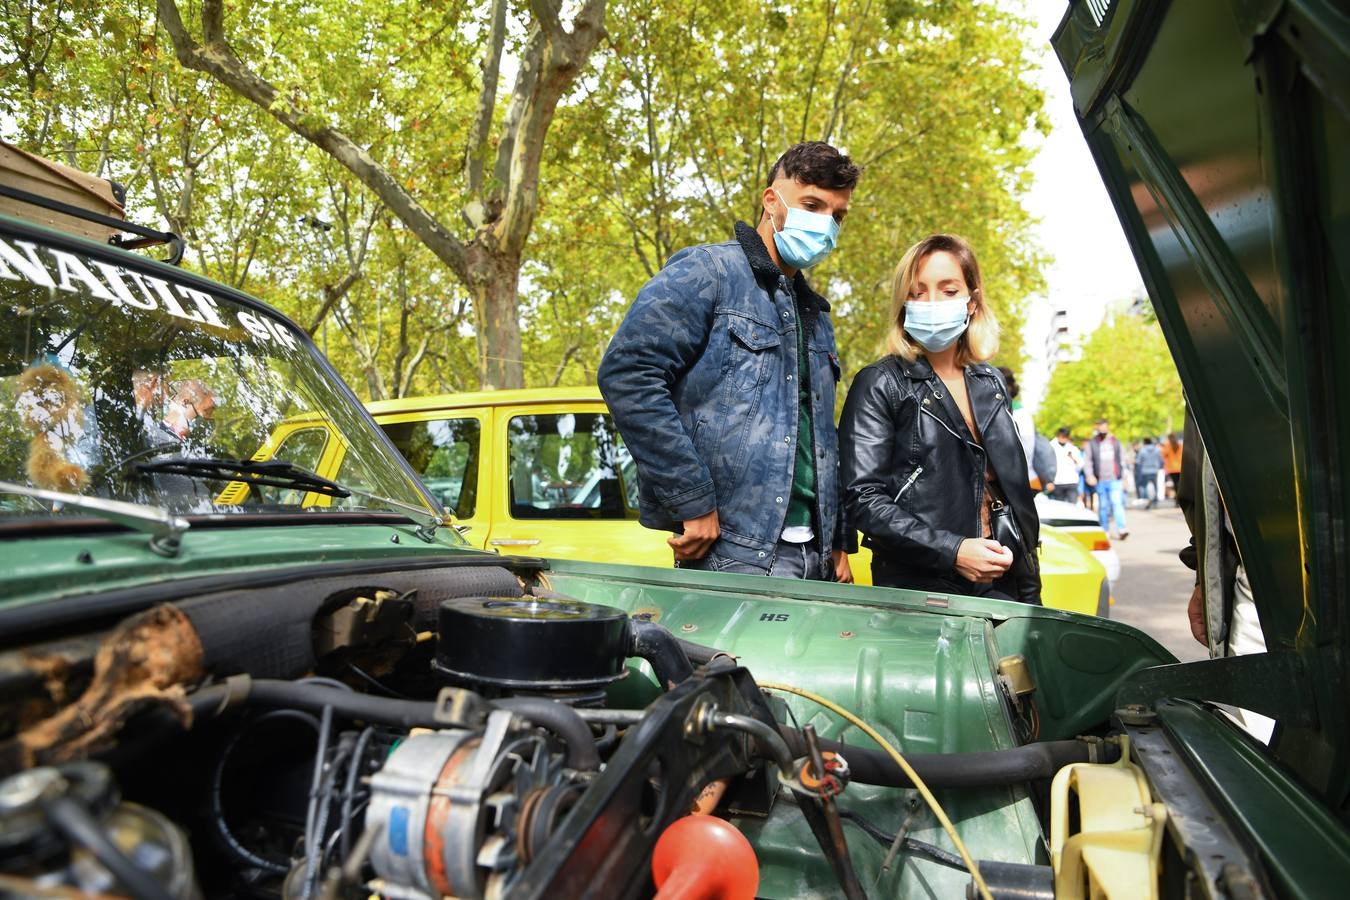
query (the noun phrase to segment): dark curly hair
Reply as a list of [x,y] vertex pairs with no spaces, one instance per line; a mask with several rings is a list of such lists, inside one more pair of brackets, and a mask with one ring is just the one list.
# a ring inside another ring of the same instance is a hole
[[770,188],[781,175],[806,184],[828,189],[849,189],[854,187],[861,173],[860,169],[850,158],[828,143],[820,141],[809,141],[796,144],[783,153],[770,169],[766,186]]

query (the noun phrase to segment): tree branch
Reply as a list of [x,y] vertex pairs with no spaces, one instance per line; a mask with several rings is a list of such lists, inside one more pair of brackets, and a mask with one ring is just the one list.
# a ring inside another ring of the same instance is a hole
[[569,345],[565,350],[556,368],[553,376],[550,382],[550,386],[557,387],[564,373],[566,366],[571,360],[580,350],[580,345],[575,343]]
[[317,116],[303,114],[269,82],[254,73],[238,59],[221,34],[221,0],[204,0],[202,15],[207,44],[197,44],[184,25],[175,0],[157,0],[158,19],[168,34],[179,62],[187,68],[207,74],[267,112],[282,125],[330,155],[350,171],[364,184],[434,253],[461,278],[467,281],[469,276],[466,246],[423,207],[384,168],[343,132],[320,121]]
[[476,229],[482,226],[485,212],[482,203],[484,164],[496,102],[506,27],[506,0],[493,0],[489,38],[482,63],[483,81],[475,119],[468,138],[465,154],[465,177],[468,195],[480,203],[475,211],[465,210],[470,226]]
[[[603,18],[607,0],[588,0],[575,17],[571,33],[561,32],[551,0],[531,0],[539,29],[532,36],[522,57],[512,101],[500,144],[497,164],[498,178],[506,185],[505,200],[500,218],[494,230],[499,246],[508,256],[519,256],[529,235],[537,209],[539,169],[547,133],[561,96],[580,73],[585,62],[604,35]],[[507,178],[500,178],[504,162],[509,166]]]

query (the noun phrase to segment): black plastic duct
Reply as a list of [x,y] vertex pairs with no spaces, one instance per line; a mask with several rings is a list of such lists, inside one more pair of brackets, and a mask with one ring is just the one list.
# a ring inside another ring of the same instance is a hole
[[420,629],[435,622],[437,604],[446,599],[491,593],[497,596],[520,596],[523,590],[515,576],[504,567],[450,566],[438,569],[325,579],[246,590],[230,591],[190,598],[175,604],[190,620],[202,643],[207,671],[218,676],[245,673],[257,678],[290,678],[312,670],[316,662],[313,647],[313,619],[324,603],[338,592],[364,588],[404,593],[415,590],[415,623]]

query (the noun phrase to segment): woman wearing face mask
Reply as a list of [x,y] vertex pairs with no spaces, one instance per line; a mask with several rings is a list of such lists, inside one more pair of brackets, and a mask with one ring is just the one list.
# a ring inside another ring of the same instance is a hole
[[1040,605],[1039,563],[1036,554],[1039,530],[1026,464],[1004,384],[995,370],[984,362],[997,351],[999,327],[983,296],[979,266],[972,248],[958,236],[938,234],[922,240],[906,253],[896,271],[886,357],[862,370],[851,385],[840,423],[841,471],[848,513],[873,553],[873,581],[875,585],[1011,599]]

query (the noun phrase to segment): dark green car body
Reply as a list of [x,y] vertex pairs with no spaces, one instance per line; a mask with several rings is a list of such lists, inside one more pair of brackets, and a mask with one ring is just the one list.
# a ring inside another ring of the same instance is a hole
[[1181,375],[1187,399],[1205,441],[1259,612],[1267,652],[1154,670],[1126,690],[1126,696],[1148,705],[1165,696],[1230,704],[1273,716],[1279,723],[1268,754],[1176,722],[1211,790],[1251,826],[1282,895],[1338,895],[1350,868],[1350,627],[1346,527],[1350,496],[1350,380],[1341,362],[1350,333],[1350,18],[1344,4],[1314,0],[1190,0],[1186,1],[1074,2],[1052,39],[1071,82],[1074,105],[1084,134],[1114,203]]
[[[1155,803],[1167,811],[1156,896],[1338,896],[1350,877],[1350,701],[1347,697],[1346,547],[1350,434],[1341,416],[1350,382],[1334,365],[1335,350],[1350,336],[1350,83],[1350,24],[1327,4],[1201,0],[1074,2],[1055,36],[1087,138],[1120,213],[1211,452],[1251,577],[1270,651],[1263,655],[1182,665],[1143,632],[1103,619],[977,598],[594,563],[497,557],[467,548],[447,524],[430,533],[434,502],[300,329],[253,299],[162,264],[10,220],[0,220],[0,240],[64,251],[209,293],[266,317],[320,373],[345,439],[388,451],[382,491],[403,503],[316,511],[191,508],[172,554],[157,550],[142,532],[58,503],[31,518],[8,514],[0,523],[0,764],[22,758],[25,734],[76,698],[90,681],[95,653],[119,622],[151,607],[233,594],[252,617],[269,615],[253,599],[334,579],[365,587],[395,573],[406,583],[457,568],[506,567],[526,589],[620,609],[686,640],[732,654],[758,681],[797,684],[855,712],[909,755],[1006,750],[1021,744],[1127,732]],[[1049,811],[1043,779],[994,786],[942,788],[936,792],[975,859],[1048,867]],[[840,896],[839,880],[794,802],[778,801],[764,814],[724,813],[755,846],[764,897]],[[848,853],[869,896],[961,897],[971,881],[966,871],[871,837],[849,826]],[[854,783],[837,799],[840,810],[865,816],[875,828],[947,847],[942,829],[918,808],[911,789]],[[652,710],[665,697],[650,667],[632,661],[608,695],[611,707]],[[859,730],[804,699],[790,697],[787,717],[855,747],[873,746]],[[154,743],[135,743],[138,760],[120,762],[133,799],[152,803],[147,774],[182,763],[158,757]],[[1213,703],[1266,712],[1279,722],[1269,750],[1243,735]],[[1034,689],[1035,729],[1023,730],[1003,660],[1022,657]],[[5,309],[10,349],[0,378],[12,378],[35,357]],[[611,895],[649,894],[645,874]],[[23,482],[22,466],[10,459],[4,481]],[[624,832],[650,829],[635,816]],[[0,267],[0,293],[14,284]],[[237,671],[205,672],[207,682]]]

